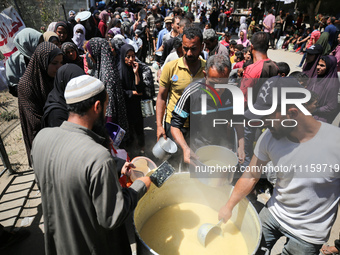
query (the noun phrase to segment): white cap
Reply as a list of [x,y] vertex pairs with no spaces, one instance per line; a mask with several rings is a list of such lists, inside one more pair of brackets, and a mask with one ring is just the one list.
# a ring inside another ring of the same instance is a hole
[[81,102],[94,96],[98,94],[104,90],[105,88],[104,84],[98,79],[88,75],[84,75],[77,77],[70,80],[67,84],[64,95],[67,104],[72,104],[76,103]]

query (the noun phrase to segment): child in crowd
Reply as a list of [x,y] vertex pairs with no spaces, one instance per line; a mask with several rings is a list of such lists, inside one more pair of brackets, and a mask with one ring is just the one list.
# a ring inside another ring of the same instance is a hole
[[245,47],[241,44],[236,44],[234,48],[234,52],[235,52],[233,57],[230,57],[231,64],[234,64],[236,59],[235,56],[236,52],[242,51],[244,48]]
[[232,69],[235,69],[242,68],[245,61],[244,60],[244,53],[242,51],[238,51],[236,52],[235,53],[235,64],[234,64]]
[[[229,48],[231,35],[230,36],[230,32],[229,34],[228,32],[224,34],[223,38],[224,39],[220,41],[221,44],[228,48]],[[236,46],[236,42],[235,40],[235,44]]]
[[242,50],[242,51],[244,55],[244,60],[247,61],[252,60],[251,47],[249,46],[245,48]]
[[211,28],[211,23],[207,23],[204,28],[203,32],[206,31],[206,30]]
[[278,62],[277,64],[276,62],[278,69],[278,75],[282,77],[287,77],[290,71],[290,69],[289,65],[285,62]]
[[235,47],[237,44],[235,40],[231,40],[230,42],[229,49],[229,55],[230,61],[231,59],[234,55],[235,53]]

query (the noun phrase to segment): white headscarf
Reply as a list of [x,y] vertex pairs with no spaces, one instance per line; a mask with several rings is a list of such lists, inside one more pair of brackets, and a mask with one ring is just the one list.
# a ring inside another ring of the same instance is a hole
[[[79,49],[82,49],[85,39],[85,27],[83,25],[79,24],[78,24],[74,26],[73,32],[73,36],[72,41],[73,41],[75,45],[76,44]],[[75,32],[79,29],[82,29],[84,34],[80,33]]]
[[55,24],[56,26],[57,22],[51,22],[48,27],[47,31],[50,31],[55,32]]

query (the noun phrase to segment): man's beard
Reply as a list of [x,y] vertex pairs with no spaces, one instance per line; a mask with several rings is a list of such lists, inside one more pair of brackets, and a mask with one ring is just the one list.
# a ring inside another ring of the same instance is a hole
[[189,63],[194,63],[198,60],[197,59],[196,57],[189,57],[185,56],[186,62]]
[[106,140],[104,142],[102,145],[109,149],[110,147],[110,138],[106,129],[105,125],[105,121],[104,110],[102,110],[98,118],[94,123],[92,129],[93,132],[102,137]]

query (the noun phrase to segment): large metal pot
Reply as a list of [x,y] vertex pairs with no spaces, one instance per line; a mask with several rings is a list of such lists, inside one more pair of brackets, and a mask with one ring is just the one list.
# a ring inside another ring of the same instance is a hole
[[[150,189],[139,202],[134,213],[134,222],[136,230],[137,240],[137,254],[158,254],[149,247],[142,239],[139,234],[145,222],[158,211],[168,206],[181,203],[189,202],[201,204],[208,206],[217,211],[226,203],[231,193],[232,189],[232,185],[227,185],[219,187],[211,187],[204,184],[196,179],[190,177],[190,173],[176,173],[159,189],[152,185]],[[262,234],[262,230],[259,217],[255,209],[247,199],[243,199],[233,210],[233,214],[231,219],[241,232],[246,242],[249,254],[254,254],[258,250]]]

